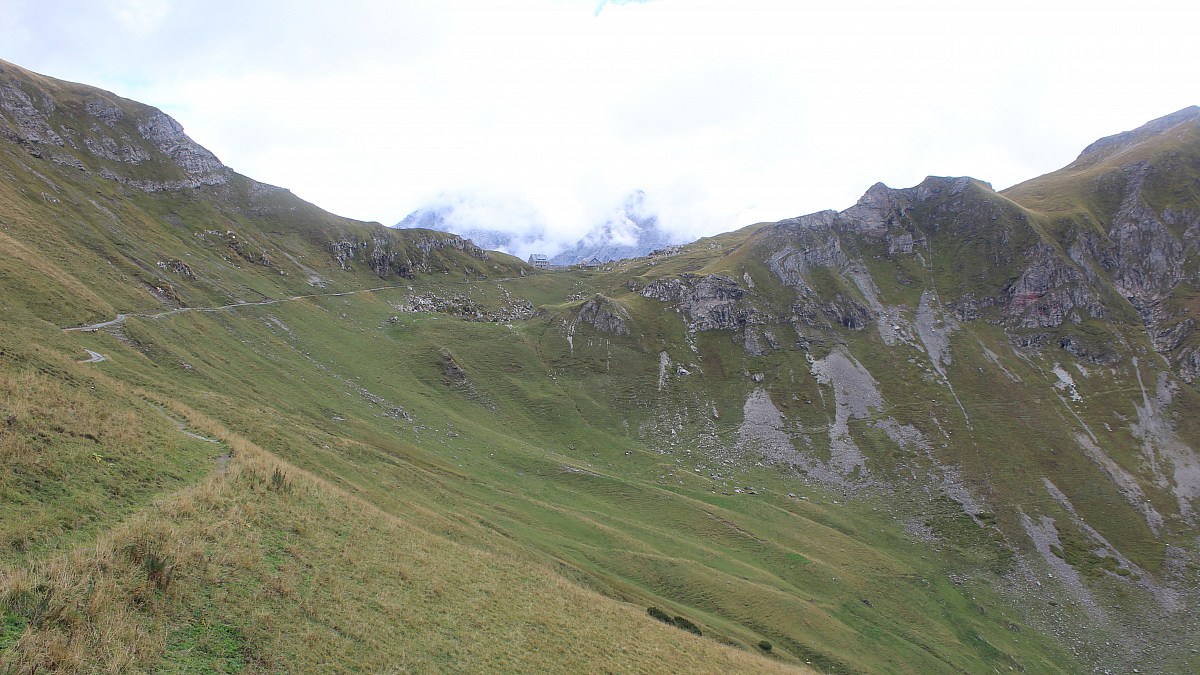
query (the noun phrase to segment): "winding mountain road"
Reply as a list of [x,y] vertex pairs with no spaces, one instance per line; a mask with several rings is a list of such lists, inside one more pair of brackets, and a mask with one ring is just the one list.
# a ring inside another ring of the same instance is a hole
[[89,358],[84,360],[78,361],[78,363],[96,363],[106,361],[107,357],[102,354],[88,349],[84,350],[89,353]]
[[[311,298],[324,297],[339,297],[371,292],[404,288],[408,288],[408,284],[363,289],[333,293],[324,293],[310,294],[251,302],[242,302],[213,307],[184,307],[157,313],[143,313],[117,314],[116,318],[98,323],[72,327],[64,327],[63,331],[94,332],[109,327],[120,325],[129,317],[156,319],[188,312],[215,312],[243,307],[271,305]],[[102,356],[99,360],[105,360]]]

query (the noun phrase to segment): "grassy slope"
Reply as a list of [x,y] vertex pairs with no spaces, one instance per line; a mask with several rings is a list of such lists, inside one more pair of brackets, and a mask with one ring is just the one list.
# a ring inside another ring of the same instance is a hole
[[[437,316],[412,316],[425,327],[389,326],[391,341],[370,332],[390,311],[379,295],[270,308],[244,308],[242,322],[226,316],[182,315],[152,322],[131,321],[125,331],[141,345],[153,345],[148,357],[98,335],[77,338],[109,356],[105,371],[153,391],[156,398],[186,401],[298,465],[339,479],[351,492],[438,533],[457,532],[447,521],[471,523],[470,537],[481,545],[499,531],[516,551],[535,550],[544,561],[559,561],[567,574],[613,596],[685,614],[710,632],[747,645],[769,638],[779,651],[837,668],[937,670],[956,662],[967,669],[982,654],[963,652],[955,633],[968,627],[1020,655],[1029,649],[1012,643],[1005,623],[951,621],[974,605],[939,576],[920,550],[898,536],[876,537],[868,507],[813,506],[782,497],[783,482],[760,500],[714,494],[708,482],[672,457],[646,451],[636,438],[606,435],[578,413],[568,395],[511,375],[515,364],[537,363],[533,349],[497,350],[503,325],[467,324]],[[440,344],[453,333],[456,358],[468,369],[474,389],[459,390],[442,383]],[[412,426],[384,416],[380,406],[362,396],[358,386],[408,410],[418,422]],[[191,371],[178,370],[177,353],[156,348],[171,343],[186,345]],[[268,313],[297,336],[293,345],[278,324],[262,321]],[[237,339],[214,340],[221,330],[237,330]],[[200,384],[205,378],[220,384],[220,394]],[[338,323],[326,318],[330,311],[346,317]],[[222,361],[237,370],[213,372]],[[318,365],[302,355],[322,355]],[[995,604],[1010,621],[1017,616]],[[679,479],[658,480],[667,471]]]
[[[359,299],[298,300],[286,306],[184,314],[158,320],[130,319],[119,342],[106,334],[64,333],[28,312],[20,296],[9,293],[3,351],[4,428],[0,435],[6,482],[3,525],[4,664],[20,672],[38,665],[74,669],[152,667],[189,670],[359,667],[549,670],[563,665],[575,669],[772,669],[772,663],[656,623],[638,606],[619,605],[588,592],[547,567],[553,559],[531,555],[477,520],[437,504],[448,497],[439,489],[463,476],[436,457],[388,457],[364,441],[395,430],[368,423],[378,410],[361,408],[360,393],[302,350],[291,350],[291,365],[262,349],[256,340],[279,340],[261,320],[275,309],[288,309],[285,319],[334,343],[307,345],[334,355],[349,337],[336,316]],[[249,479],[245,464],[279,462],[183,402],[190,399],[324,473],[376,498],[404,521],[292,468],[284,467],[295,490],[263,504],[268,467]],[[354,431],[327,430],[330,390],[356,393]],[[150,548],[173,565],[172,582],[157,589],[145,559]],[[74,363],[83,345],[104,351],[111,359],[98,365]],[[178,422],[225,441],[216,445],[180,432]],[[416,449],[391,437],[384,448],[414,454]],[[314,384],[302,394],[287,390],[305,377]],[[414,501],[395,494],[400,484],[422,496]],[[358,363],[365,370],[382,356],[375,353]],[[384,483],[377,462],[392,469]],[[378,333],[353,338],[375,342]],[[367,301],[375,312],[391,308]]]
[[477,538],[471,525],[446,523],[447,536],[435,536],[277,458],[195,414],[188,420],[222,440],[235,457],[205,480],[150,507],[100,537],[97,543],[3,575],[0,590],[7,620],[0,666],[17,671],[146,669],[189,672],[369,670],[544,671],[565,669],[633,672],[666,667],[687,671],[734,670],[761,672],[792,670],[763,657],[725,647],[652,620],[642,610],[591,593],[526,557],[498,551],[492,546],[455,543],[455,533]]
[[[308,350],[287,353],[290,364],[260,350],[264,312],[182,313],[174,319],[131,319],[110,334],[63,333],[58,326],[111,318],[116,312],[152,314],[174,306],[207,306],[409,283],[374,276],[361,261],[339,270],[330,254],[329,241],[383,238],[410,260],[425,232],[399,233],[330,216],[282,192],[266,191],[239,176],[221,187],[148,195],[95,176],[95,157],[79,154],[94,173],[81,174],[5,145],[0,162],[9,179],[0,192],[4,327],[0,334],[0,387],[4,392],[0,452],[3,465],[0,657],[4,671],[27,672],[41,668],[211,670],[341,669],[681,670],[772,670],[779,667],[748,650],[733,650],[652,620],[641,605],[615,604],[552,570],[554,560],[513,542],[460,509],[443,509],[444,488],[465,477],[448,463],[398,439],[395,428],[372,423],[376,410],[355,409],[364,419],[342,418],[351,429],[330,428],[330,389],[357,391]],[[338,314],[349,300],[294,300],[297,327],[313,321],[314,347],[333,355],[348,342]],[[424,255],[430,270],[448,270],[448,278],[516,275],[526,266],[504,255],[482,262],[450,249]],[[288,491],[270,490],[275,456],[242,439],[233,429],[249,432],[278,452],[304,462],[329,479],[350,485],[348,493],[285,463]],[[95,91],[31,76],[57,98],[59,121],[68,120]],[[96,365],[75,363],[84,344],[104,350],[111,360]],[[185,261],[195,276],[164,270],[157,262]],[[143,111],[133,102],[116,101],[131,118]],[[386,354],[356,364],[373,373]],[[301,394],[286,389],[307,378],[313,384]],[[368,491],[387,512],[355,496]],[[490,495],[469,495],[477,506]],[[153,179],[184,177],[148,172]]]
[[[148,319],[130,318],[121,329],[127,345],[105,334],[64,334],[31,318],[16,325],[39,325],[60,369],[116,376],[108,386],[133,387],[160,402],[184,402],[306,469],[340,480],[353,492],[436,533],[462,537],[463,522],[477,546],[499,537],[510,554],[534,551],[543,562],[556,562],[567,575],[613,596],[682,613],[724,639],[751,646],[765,636],[785,659],[802,657],[828,667],[934,669],[982,658],[973,651],[961,652],[948,614],[935,606],[967,602],[948,587],[929,597],[923,583],[895,597],[895,580],[924,578],[918,551],[897,537],[892,542],[906,562],[864,546],[853,533],[868,528],[870,517],[847,515],[777,497],[770,508],[718,494],[673,457],[647,451],[635,423],[627,433],[604,433],[621,427],[618,403],[651,397],[655,355],[629,340],[615,350],[615,372],[643,372],[642,378],[605,377],[586,415],[578,412],[593,381],[570,373],[600,373],[599,337],[580,339],[580,354],[571,354],[554,319],[513,326],[467,323],[437,315],[405,315],[397,325],[384,322],[395,311],[386,302],[406,290]],[[53,529],[22,533],[32,550],[61,547],[120,520],[156,493],[151,491],[97,517],[97,527],[61,539]],[[443,384],[442,346],[449,344],[469,375],[469,386],[458,388]],[[98,451],[150,483],[161,483],[154,469],[171,469],[169,462],[141,467],[114,446]],[[172,423],[135,395],[129,395],[138,417],[169,435]],[[920,625],[923,613],[934,617],[923,629],[869,612],[860,594]],[[546,274],[508,284],[516,291],[546,297]],[[94,366],[68,363],[85,346],[108,355],[109,361]],[[210,462],[217,449],[186,435],[176,440]],[[391,402],[404,407],[417,421],[411,425],[383,415]],[[742,358],[718,339],[708,360]],[[33,495],[50,511],[70,508],[46,492]],[[548,387],[540,361],[559,371],[559,385]],[[814,607],[798,622],[794,611],[798,600]],[[1008,635],[994,627],[990,638],[1001,645]],[[859,568],[851,584],[832,579]],[[600,475],[565,472],[563,467],[579,467]],[[660,480],[665,471],[679,475],[677,480]]]

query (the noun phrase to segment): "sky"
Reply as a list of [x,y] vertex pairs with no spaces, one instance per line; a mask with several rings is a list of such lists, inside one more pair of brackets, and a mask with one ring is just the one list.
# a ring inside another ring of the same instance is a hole
[[908,188],[929,175],[970,175],[1002,188],[1067,165],[1090,142],[1200,102],[1200,42],[1194,35],[1200,12],[1194,1],[1089,2],[836,0],[291,0],[0,0],[0,57],[42,74],[97,86],[160,108],[181,122],[190,136],[240,173],[284,188],[336,214],[392,225],[415,209],[448,200],[469,201],[480,226],[516,231],[538,227],[565,242],[605,219],[633,190],[642,189],[664,228],[696,236],[853,204],[874,182]]

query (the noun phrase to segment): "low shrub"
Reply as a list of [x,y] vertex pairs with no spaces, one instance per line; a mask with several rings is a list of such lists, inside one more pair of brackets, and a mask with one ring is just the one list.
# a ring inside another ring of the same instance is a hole
[[695,624],[688,619],[682,616],[676,616],[673,621],[674,625],[684,630],[692,633],[696,635],[702,635],[701,629]]
[[647,610],[649,615],[654,618],[665,623],[672,624],[674,623],[670,616],[659,608],[651,606]]
[[276,467],[271,477],[269,489],[278,492],[291,492],[291,486],[285,475],[278,466]]

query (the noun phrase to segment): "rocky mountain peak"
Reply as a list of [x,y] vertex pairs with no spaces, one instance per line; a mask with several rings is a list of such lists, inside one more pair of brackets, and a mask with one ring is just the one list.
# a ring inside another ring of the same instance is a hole
[[223,184],[228,181],[230,172],[215,155],[192,140],[177,121],[156,108],[125,99],[105,91],[48,78],[6,63],[0,73],[0,136],[18,145],[31,155],[151,192]]

